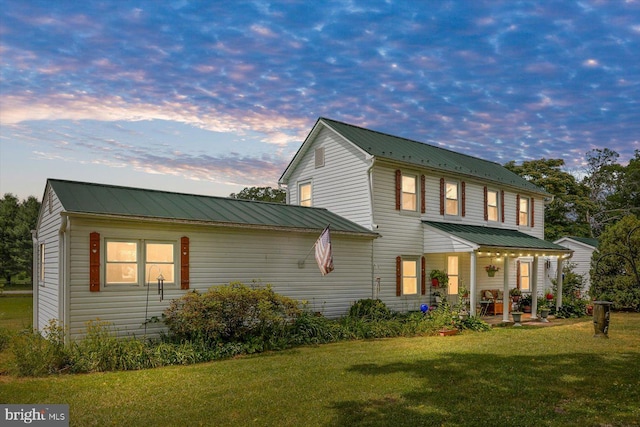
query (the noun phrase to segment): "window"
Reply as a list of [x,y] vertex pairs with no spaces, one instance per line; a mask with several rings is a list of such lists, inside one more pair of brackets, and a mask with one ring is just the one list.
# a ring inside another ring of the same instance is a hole
[[299,185],[299,204],[302,206],[312,206],[312,199],[311,183],[304,183]]
[[489,190],[487,193],[487,217],[488,221],[492,221],[497,222],[498,220],[498,214],[499,210],[498,205],[498,191]]
[[525,261],[519,261],[518,273],[519,281],[521,291],[527,292],[531,290],[531,262]]
[[528,220],[529,216],[529,199],[524,197],[520,197],[519,204],[519,225],[522,226],[528,226],[529,222]]
[[315,159],[314,158],[315,163],[315,167],[318,168],[323,167],[325,164],[325,151],[324,147],[318,147],[320,148],[316,148],[314,155]]
[[[105,281],[106,285],[141,285],[139,278],[144,277],[144,283],[155,282],[160,273],[164,278],[165,284],[175,283],[175,243],[114,240],[107,240],[106,245]],[[144,264],[138,261],[142,259],[146,260]],[[141,249],[144,253],[142,257],[140,253]]]
[[402,259],[402,295],[416,295],[418,291],[418,260],[406,260]]
[[459,279],[459,260],[458,256],[447,256],[447,274],[449,279],[448,286],[448,291],[449,295],[458,295]]
[[459,197],[458,184],[454,182],[446,182],[445,187],[445,198],[446,196],[445,213],[447,215],[459,215]]
[[45,245],[46,244],[42,243],[39,246],[39,282],[41,286],[44,286],[45,276]]
[[414,176],[402,175],[402,209],[406,210],[417,211],[417,178]]

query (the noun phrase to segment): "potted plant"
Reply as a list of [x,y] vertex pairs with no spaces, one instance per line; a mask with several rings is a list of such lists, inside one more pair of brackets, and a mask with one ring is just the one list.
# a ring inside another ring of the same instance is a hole
[[545,297],[547,301],[549,301],[553,299],[553,294],[550,289],[549,291],[548,289],[546,290],[545,291]]
[[548,322],[548,318],[547,320],[550,310],[550,308],[545,304],[540,307],[540,313],[541,321],[544,322]]
[[517,288],[514,288],[510,289],[510,295],[513,302],[516,303],[520,300],[522,293],[520,289],[516,287]]
[[526,294],[528,295],[522,295],[520,300],[519,303],[520,309],[525,313],[530,313],[531,311],[532,298],[531,294]]
[[485,270],[486,270],[489,277],[494,277],[496,272],[499,271],[499,267],[495,266],[497,265],[490,264],[486,266],[485,265]]
[[430,277],[432,281],[432,285],[435,287],[446,287],[448,283],[448,276],[443,270],[433,269],[430,273]]

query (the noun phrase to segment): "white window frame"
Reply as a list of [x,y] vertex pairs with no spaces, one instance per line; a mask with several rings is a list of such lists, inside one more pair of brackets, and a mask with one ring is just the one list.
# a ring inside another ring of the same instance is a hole
[[[163,274],[165,286],[175,286],[178,282],[177,277],[179,273],[178,242],[167,240],[124,239],[120,238],[106,238],[104,241],[104,254],[103,258],[104,268],[103,275],[105,288],[144,287],[148,283],[155,283],[161,272]],[[109,261],[108,244],[114,242],[136,244],[136,261]],[[135,264],[135,279],[130,282],[108,282],[108,267],[112,264],[121,264]],[[147,262],[148,245],[152,244],[172,245],[172,262],[162,261],[157,261]],[[163,269],[162,265],[173,265],[173,279],[168,274],[167,268]],[[153,266],[158,267],[156,272],[152,270]]]
[[[499,191],[497,190],[487,189],[487,221],[492,222],[499,222],[500,216],[500,202]],[[495,206],[490,204],[490,194],[495,194]],[[491,216],[493,210],[495,210],[495,220]]]
[[[530,213],[530,199],[527,197],[520,196],[518,209],[519,221],[519,226],[528,227],[530,223],[529,217]],[[523,205],[526,208],[523,211]]]
[[[525,260],[520,260],[518,267],[519,269],[518,274],[520,278],[519,282],[520,286],[520,290],[523,292],[531,292],[531,286],[532,272],[533,264],[531,260],[527,259]],[[528,272],[528,275],[523,275],[523,268],[526,264]],[[525,279],[526,277],[527,287],[524,286]]]
[[[408,257],[402,257],[401,262],[401,271],[402,295],[418,295],[419,289],[420,266],[418,258]],[[414,275],[411,275],[410,266],[413,265],[414,269]]]
[[[402,173],[402,179],[401,202],[401,207],[403,211],[416,212],[418,208],[418,177],[415,175]],[[409,180],[413,180],[413,190],[411,190],[408,185],[405,185],[405,179]]]
[[[456,181],[445,181],[445,196],[444,194],[445,202],[445,216],[460,216],[460,208],[461,204],[460,197],[460,183]],[[456,198],[449,198],[449,190],[448,192],[449,187],[455,187],[456,194]],[[450,201],[455,203],[455,213],[449,209]]]
[[459,270],[459,265],[460,260],[458,255],[448,255],[447,258],[447,271],[448,281],[447,290],[449,295],[458,295],[460,273]]
[[[298,184],[298,197],[299,205],[302,206],[306,206],[310,207],[314,205],[312,201],[313,197],[313,189],[311,181],[305,181]],[[309,191],[309,198],[307,199],[302,199],[303,189],[303,187],[308,187]]]
[[45,284],[45,243],[40,243],[38,247],[39,251],[38,256],[39,257],[38,264],[38,280],[39,286],[44,286]]

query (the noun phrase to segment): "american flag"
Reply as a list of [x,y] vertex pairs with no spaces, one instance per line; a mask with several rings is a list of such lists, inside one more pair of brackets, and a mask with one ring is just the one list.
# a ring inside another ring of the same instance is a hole
[[321,234],[317,240],[315,244],[315,257],[322,275],[322,277],[334,270],[332,253],[329,226],[327,226]]

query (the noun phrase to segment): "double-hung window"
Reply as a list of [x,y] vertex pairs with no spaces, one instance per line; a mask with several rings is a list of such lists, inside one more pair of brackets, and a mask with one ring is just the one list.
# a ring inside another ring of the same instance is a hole
[[[165,284],[175,283],[175,242],[158,242],[139,240],[106,240],[105,273],[105,285],[142,285],[154,281],[162,274]],[[145,283],[139,282],[142,277]]]
[[498,222],[499,213],[498,200],[498,191],[492,190],[487,190],[487,217],[488,221]]
[[518,272],[519,286],[522,291],[526,292],[531,291],[531,262],[527,261],[520,261],[518,264]]
[[519,225],[522,226],[528,226],[529,224],[529,199],[525,197],[520,197],[519,202]]
[[418,291],[418,260],[414,259],[402,259],[402,295],[416,295]]
[[445,182],[445,215],[459,216],[459,187],[457,182]]
[[402,174],[402,210],[415,211],[417,210],[417,180],[416,176]]
[[302,206],[312,206],[312,188],[310,182],[306,182],[299,185],[299,204]]

